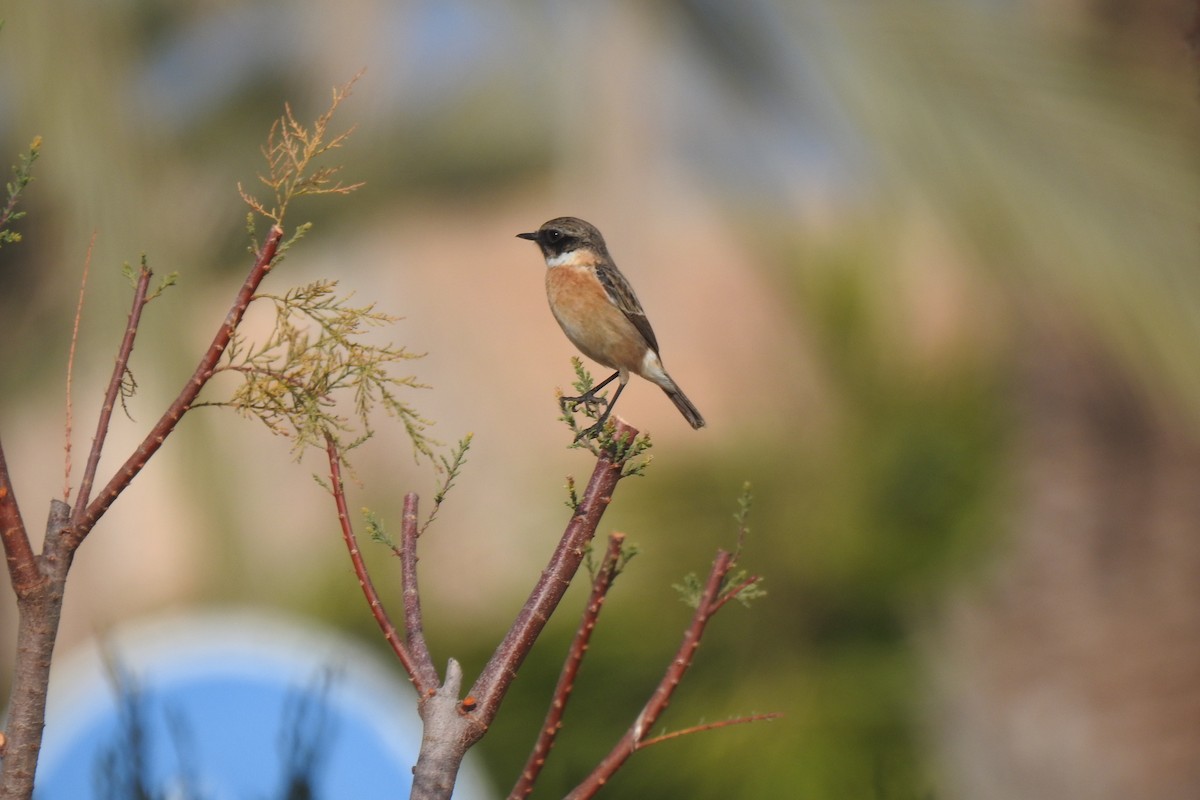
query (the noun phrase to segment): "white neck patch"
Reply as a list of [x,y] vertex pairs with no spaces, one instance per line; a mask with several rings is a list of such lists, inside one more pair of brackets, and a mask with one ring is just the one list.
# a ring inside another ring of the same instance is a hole
[[572,250],[560,254],[546,259],[547,267],[551,268],[556,267],[574,265],[578,263],[578,251]]

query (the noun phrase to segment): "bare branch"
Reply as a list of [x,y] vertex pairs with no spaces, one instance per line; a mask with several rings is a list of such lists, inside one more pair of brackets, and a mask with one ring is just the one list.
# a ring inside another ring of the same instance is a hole
[[537,740],[517,782],[509,794],[509,800],[522,800],[530,795],[562,725],[562,719],[606,596],[618,571],[625,534],[617,532],[610,534],[604,558],[594,580],[592,590],[579,626],[574,636],[553,695],[553,699],[542,726]]
[[[582,500],[568,524],[550,561],[510,629],[468,694],[459,701],[448,702],[457,696],[459,675],[451,674],[458,667],[452,660],[445,684],[434,692],[423,694],[420,709],[424,730],[420,753],[414,773],[413,797],[421,800],[446,799],[450,797],[459,765],[466,751],[486,733],[517,671],[560,601],[583,560],[586,549],[623,473],[624,462],[613,447],[602,452]],[[618,421],[618,432],[633,441],[638,431]],[[411,523],[406,522],[409,539],[416,515]]]
[[18,598],[24,597],[43,581],[18,505],[5,459],[2,446],[0,446],[0,537],[4,549],[12,586]]
[[402,541],[400,550],[406,641],[422,683],[427,686],[437,686],[438,678],[424,635],[416,566],[418,561],[416,553],[417,541],[421,531],[418,525],[418,496],[411,492],[405,495],[402,522]]
[[650,730],[667,707],[673,694],[689,668],[706,626],[717,609],[721,585],[733,562],[732,554],[720,549],[712,566],[699,603],[678,650],[656,688],[630,728],[598,766],[567,796],[566,800],[582,800],[593,796],[643,743]]
[[[280,227],[274,225],[258,254],[255,263],[235,298],[225,320],[218,330],[211,344],[181,392],[134,452],[129,457],[81,517],[74,521],[70,531],[73,543],[76,548],[102,515],[157,451],[199,394],[212,375],[257,289],[270,270],[284,232]],[[77,502],[76,514],[83,505]]]
[[[132,305],[123,337],[105,395],[96,429],[72,517],[72,522],[77,523],[86,512],[102,451],[115,405],[121,393],[122,383],[128,371],[129,362],[140,323],[140,318],[146,303],[152,271],[143,263],[137,278]],[[82,288],[80,301],[82,305]]]
[[[550,561],[514,623],[473,686],[470,695],[478,702],[477,719],[485,728],[489,725],[517,671],[564,594],[583,559],[586,549],[621,477],[624,463],[609,450],[602,450],[580,504],[570,521]],[[614,439],[633,442],[639,431],[618,418]]]
[[372,582],[358,545],[356,536],[348,513],[341,471],[341,457],[333,436],[326,435],[326,449],[330,470],[331,485],[340,525],[356,576],[373,615],[386,640],[392,648],[418,692],[421,703],[437,688],[437,679],[429,681],[425,672],[413,658],[388,614]]

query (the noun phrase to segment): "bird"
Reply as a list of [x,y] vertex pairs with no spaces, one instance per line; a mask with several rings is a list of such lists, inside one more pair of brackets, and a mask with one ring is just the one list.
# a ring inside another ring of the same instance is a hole
[[[559,217],[543,223],[537,231],[517,234],[518,238],[533,241],[538,245],[546,263],[546,288],[550,309],[566,336],[586,357],[615,372],[583,395],[561,399],[564,409],[582,404],[606,406],[596,424],[581,432],[576,438],[599,435],[632,373],[660,386],[694,430],[704,427],[706,422],[698,410],[665,370],[654,331],[630,283],[617,267],[608,250],[602,234],[594,225],[576,217]],[[596,393],[615,379],[620,381],[611,401],[597,397]]]

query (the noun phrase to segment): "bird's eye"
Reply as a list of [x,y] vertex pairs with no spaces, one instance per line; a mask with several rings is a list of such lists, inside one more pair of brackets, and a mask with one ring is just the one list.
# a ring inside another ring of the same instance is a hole
[[550,229],[546,235],[548,240],[553,243],[561,240],[564,238],[564,234],[561,230],[555,229]]

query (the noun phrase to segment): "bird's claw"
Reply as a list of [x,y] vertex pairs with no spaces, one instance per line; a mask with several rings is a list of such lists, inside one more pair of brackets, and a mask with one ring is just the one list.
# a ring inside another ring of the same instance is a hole
[[578,432],[574,438],[573,442],[577,443],[582,439],[599,437],[603,430],[605,422],[607,421],[607,414],[597,422],[591,426]]
[[591,393],[588,393],[583,395],[574,397],[559,397],[560,408],[565,412],[569,411],[573,412],[581,405],[583,405],[586,413],[593,416],[600,412],[602,408],[607,408],[608,404],[607,398],[601,396],[597,396]]

